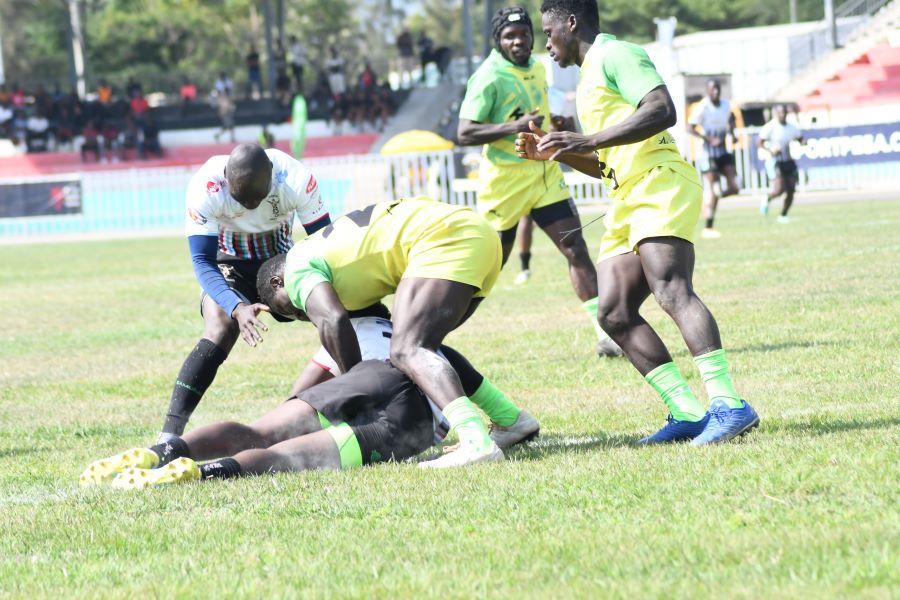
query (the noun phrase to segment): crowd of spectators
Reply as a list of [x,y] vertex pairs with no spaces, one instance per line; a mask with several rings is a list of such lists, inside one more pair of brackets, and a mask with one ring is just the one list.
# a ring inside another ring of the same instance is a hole
[[[28,92],[20,84],[0,85],[0,135],[27,152],[73,149],[77,139],[83,140],[78,148],[84,160],[126,160],[160,155],[159,130],[140,82],[131,78],[118,90],[107,79],[101,79],[93,92],[81,99],[75,91],[64,91],[58,86],[51,92],[41,85]],[[274,99],[281,107],[289,107],[296,94],[304,94],[312,114],[326,115],[335,134],[341,134],[345,126],[354,131],[382,131],[397,107],[396,95],[385,78],[380,78],[368,60],[353,68],[337,46],[331,48],[328,57],[320,64],[311,64],[306,46],[292,34],[284,45],[279,39],[273,48],[272,59],[275,74]],[[415,41],[411,32],[404,29],[396,40],[398,55],[396,67],[401,83],[412,84],[417,50],[423,79],[428,62],[434,62],[442,74],[450,60],[446,48],[437,48],[423,31]],[[225,134],[233,142],[237,98],[233,80],[223,70],[208,93],[208,103],[219,119],[222,128],[214,135],[218,141]],[[261,58],[255,45],[250,45],[245,56],[246,78],[245,99],[260,99],[265,91]],[[173,90],[168,103],[180,105],[180,118],[187,118],[204,97],[190,77],[183,77],[179,88]],[[311,71],[315,73],[314,84],[309,87],[304,81]]]
[[83,140],[79,149],[83,159],[106,160],[127,160],[133,157],[141,158],[161,155],[158,126],[150,115],[148,102],[139,83],[132,79],[125,86],[125,95],[117,96],[112,86],[105,80],[100,80],[95,93],[86,100],[81,99],[75,91],[65,92],[58,86],[50,93],[41,85],[28,94],[20,84],[0,85],[0,138],[8,139],[16,146],[28,152],[72,149],[77,135]]

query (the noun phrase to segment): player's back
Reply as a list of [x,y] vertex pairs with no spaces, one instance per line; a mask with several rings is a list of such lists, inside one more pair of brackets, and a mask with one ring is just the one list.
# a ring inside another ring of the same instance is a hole
[[300,243],[288,258],[290,264],[315,257],[323,259],[331,272],[332,284],[347,309],[354,310],[364,308],[394,292],[408,264],[411,253],[436,245],[450,237],[472,235],[465,228],[473,218],[481,219],[468,207],[437,202],[425,196],[377,203],[342,216],[329,226]]

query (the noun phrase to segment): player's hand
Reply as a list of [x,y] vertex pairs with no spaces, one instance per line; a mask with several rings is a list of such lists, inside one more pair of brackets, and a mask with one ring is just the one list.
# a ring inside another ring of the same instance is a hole
[[537,146],[537,150],[539,154],[543,155],[550,151],[549,160],[556,160],[560,155],[567,154],[586,154],[594,152],[596,148],[596,144],[590,136],[566,131],[550,132],[541,138]]
[[551,131],[576,131],[574,118],[569,116],[557,115],[551,115]]
[[723,139],[719,137],[715,136],[706,136],[706,140],[710,146],[717,147],[723,144]]
[[538,127],[542,125],[544,118],[543,116],[539,114],[540,108],[536,108],[513,122],[517,132],[530,132],[529,123],[535,122]]
[[244,303],[239,303],[232,313],[232,317],[236,320],[239,326],[241,336],[249,346],[254,347],[263,341],[262,335],[258,330],[268,331],[267,326],[256,317],[262,312],[270,312],[269,306],[259,303],[248,305]]
[[516,152],[519,157],[525,159],[543,161],[549,160],[554,152],[539,152],[537,148],[539,141],[548,134],[540,129],[536,123],[531,122],[529,126],[531,131],[519,133],[515,142]]

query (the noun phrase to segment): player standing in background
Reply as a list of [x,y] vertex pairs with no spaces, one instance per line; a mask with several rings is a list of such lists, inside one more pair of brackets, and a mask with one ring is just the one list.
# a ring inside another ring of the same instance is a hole
[[286,252],[293,246],[292,225],[296,214],[308,235],[330,224],[330,217],[321,198],[315,177],[304,165],[279,150],[265,150],[256,144],[241,144],[229,154],[211,157],[192,178],[188,185],[186,231],[194,272],[202,288],[201,311],[204,322],[203,336],[184,362],[175,383],[168,411],[158,442],[163,444],[170,438],[181,434],[188,420],[239,336],[252,347],[262,340],[258,330],[268,328],[256,318],[261,310],[268,310],[259,301],[256,285],[257,270],[269,258]]
[[704,192],[703,213],[705,220],[705,226],[701,234],[703,238],[714,239],[721,237],[721,233],[713,227],[719,198],[716,193],[715,186],[724,175],[728,187],[720,194],[722,198],[739,193],[738,189],[735,157],[733,153],[728,151],[726,143],[728,137],[734,142],[735,119],[728,100],[721,98],[721,88],[718,80],[710,79],[706,85],[707,95],[696,105],[688,121],[687,129],[690,134],[703,140],[703,150],[699,163],[700,168],[706,180],[706,188]]
[[[714,317],[693,290],[692,279],[695,259],[693,237],[703,192],[696,171],[682,158],[668,129],[676,123],[675,107],[664,82],[642,47],[600,33],[598,5],[595,0],[545,0],[540,8],[549,55],[563,67],[576,63],[582,70],[576,97],[577,109],[585,134],[566,132],[544,133],[532,122],[533,133],[519,133],[517,141],[518,155],[535,160],[559,160],[589,175],[608,180],[612,204],[605,218],[606,231],[601,240],[598,273],[601,325],[623,349],[628,358],[669,407],[668,424],[639,443],[650,444],[690,440],[694,446],[724,441],[752,429],[760,421],[754,409],[736,393]],[[640,307],[650,294],[676,323],[698,367],[711,402],[706,411],[684,379],[660,337],[641,316]]]
[[515,134],[528,130],[528,123],[533,119],[539,124],[550,117],[547,80],[543,65],[532,58],[533,30],[530,18],[525,9],[513,6],[500,9],[493,16],[491,24],[495,48],[468,81],[466,94],[461,106],[458,139],[461,145],[484,144],[483,157],[479,172],[478,210],[498,233],[502,244],[504,265],[512,250],[520,218],[527,215],[546,233],[567,259],[572,284],[598,335],[597,353],[602,356],[621,356],[621,350],[597,325],[597,285],[596,272],[580,230],[581,222],[558,164],[529,162],[518,157],[515,151]]
[[514,283],[520,285],[525,283],[530,280],[531,276],[530,261],[532,256],[531,251],[533,239],[534,221],[530,214],[522,216],[517,226],[517,232],[516,236],[519,253],[520,265],[520,271],[515,278]]
[[798,177],[798,171],[797,166],[791,155],[790,144],[795,140],[803,143],[802,134],[798,128],[786,122],[787,112],[785,105],[777,105],[774,110],[774,118],[764,125],[759,133],[758,146],[769,153],[770,157],[766,161],[766,170],[769,177],[772,181],[772,188],[769,194],[761,199],[760,208],[762,216],[767,216],[770,202],[784,193],[784,199],[781,213],[777,220],[778,224],[785,224],[789,222],[788,212],[792,204]]

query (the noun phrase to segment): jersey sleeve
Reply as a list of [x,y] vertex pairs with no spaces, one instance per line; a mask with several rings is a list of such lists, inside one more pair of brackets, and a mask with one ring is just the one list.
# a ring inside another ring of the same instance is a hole
[[483,123],[490,122],[490,118],[496,99],[496,90],[493,83],[490,79],[479,77],[477,72],[469,81],[467,87],[465,96],[460,107],[459,118]]
[[313,289],[323,283],[333,283],[333,278],[331,270],[324,258],[319,255],[313,250],[314,246],[307,244],[300,244],[288,253],[285,266],[285,288],[292,303],[296,307],[304,311],[306,310],[306,302]]
[[207,182],[205,177],[200,177],[199,174],[191,179],[186,192],[185,235],[190,236],[200,235],[207,236],[218,236],[219,230],[219,224],[216,217],[218,213],[210,199],[210,195],[207,190]]
[[769,141],[771,136],[771,132],[773,128],[772,125],[772,121],[768,121],[758,132],[759,139],[765,141]]
[[703,115],[706,105],[706,99],[704,98],[694,106],[688,119],[688,124],[693,125],[702,125],[703,121]]
[[605,52],[603,60],[603,72],[610,87],[617,89],[620,95],[632,106],[637,107],[646,95],[653,90],[665,84],[645,50],[638,45],[622,42],[609,42],[611,47]]
[[287,191],[290,195],[291,204],[296,212],[298,219],[308,235],[330,223],[330,217],[321,195],[317,180],[312,172],[304,164],[283,152],[276,150],[269,150],[270,155],[273,159],[275,171],[274,177],[283,177],[287,186]]

